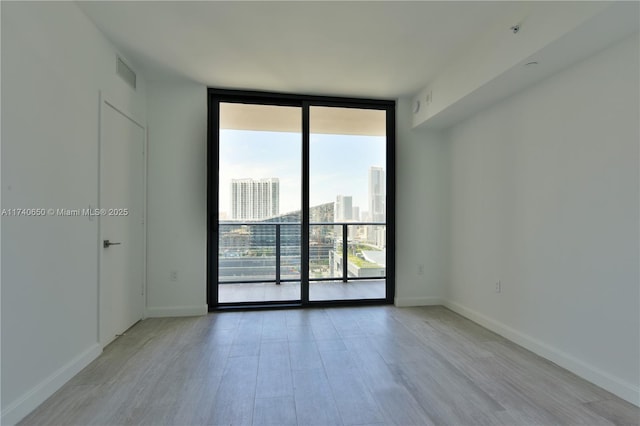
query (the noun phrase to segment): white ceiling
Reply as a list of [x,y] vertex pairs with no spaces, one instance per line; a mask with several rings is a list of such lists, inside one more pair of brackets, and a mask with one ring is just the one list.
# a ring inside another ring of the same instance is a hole
[[159,2],[151,1],[131,2],[91,1],[78,3],[82,9],[120,50],[150,79],[187,78],[212,87],[375,98],[395,98],[415,93],[476,39],[495,25],[531,6],[530,2],[412,2],[390,1],[366,2],[362,1],[342,2],[329,1],[271,2],[214,1],[208,2]]

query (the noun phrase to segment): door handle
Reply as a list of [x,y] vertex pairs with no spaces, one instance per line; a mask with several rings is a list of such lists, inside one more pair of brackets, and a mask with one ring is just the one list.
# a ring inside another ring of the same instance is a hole
[[108,239],[103,241],[103,247],[106,248],[107,248],[112,245],[119,245],[122,243],[118,242],[110,242]]

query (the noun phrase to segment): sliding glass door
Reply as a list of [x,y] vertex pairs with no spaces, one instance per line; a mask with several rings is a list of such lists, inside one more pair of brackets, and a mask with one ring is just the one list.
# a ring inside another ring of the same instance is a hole
[[231,304],[249,302],[300,301],[301,233],[301,171],[302,148],[301,107],[219,102],[219,145],[217,258],[218,302]]
[[394,103],[390,101],[374,101],[217,90],[209,89],[208,213],[208,302],[211,308],[234,305],[364,303],[393,302],[393,272],[394,234],[393,211]]
[[386,188],[385,181],[386,159],[386,111],[374,109],[311,106],[309,113],[310,131],[309,146],[309,234],[309,301],[365,299],[386,299]]

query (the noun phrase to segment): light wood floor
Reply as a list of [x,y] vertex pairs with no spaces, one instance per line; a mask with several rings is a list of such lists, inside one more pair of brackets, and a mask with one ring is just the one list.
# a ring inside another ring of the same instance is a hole
[[638,425],[640,409],[442,307],[404,308],[374,307],[217,313],[193,318],[149,319],[141,322],[106,348],[102,355],[20,423],[24,424],[97,425],[205,425],[391,425]]

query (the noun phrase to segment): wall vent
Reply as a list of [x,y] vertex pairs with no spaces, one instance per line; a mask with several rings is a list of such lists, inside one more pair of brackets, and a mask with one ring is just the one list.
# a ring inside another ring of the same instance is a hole
[[117,62],[116,71],[118,75],[134,89],[136,89],[136,75],[134,71],[117,55]]

